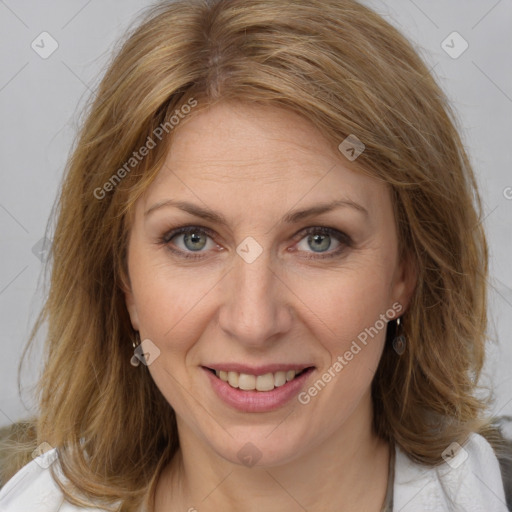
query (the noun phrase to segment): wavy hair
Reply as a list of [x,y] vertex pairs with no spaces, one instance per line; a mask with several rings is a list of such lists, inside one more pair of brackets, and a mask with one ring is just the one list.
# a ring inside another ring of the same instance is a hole
[[[232,100],[279,107],[298,113],[316,126],[335,149],[349,134],[355,134],[367,146],[356,162],[358,169],[387,183],[392,190],[400,257],[412,259],[419,277],[409,308],[402,317],[408,349],[399,357],[390,345],[391,330],[372,387],[375,431],[383,438],[398,445],[415,460],[430,466],[442,463],[441,453],[453,440],[463,444],[471,432],[480,432],[492,441],[494,433],[486,416],[488,401],[476,396],[485,353],[488,256],[475,177],[458,133],[456,119],[443,92],[411,44],[377,13],[351,0],[179,0],[161,2],[147,10],[116,50],[94,98],[89,103],[67,167],[55,213],[57,219],[50,256],[52,266],[49,293],[23,355],[44,322],[48,327],[44,355],[44,367],[38,386],[39,414],[32,422],[36,432],[25,451],[45,442],[58,448],[60,464],[68,483],[59,483],[70,502],[85,505],[90,501],[127,512],[134,510],[148,497],[160,470],[170,461],[179,446],[174,413],[144,366],[135,371],[130,365],[133,334],[122,290],[127,281],[126,250],[134,203],[156,176],[173,141],[171,129],[143,159],[123,174],[120,170],[153,133],[192,100],[198,103],[191,115],[197,115],[206,105]],[[19,469],[19,456],[9,470]],[[112,185],[113,175],[123,176]]]

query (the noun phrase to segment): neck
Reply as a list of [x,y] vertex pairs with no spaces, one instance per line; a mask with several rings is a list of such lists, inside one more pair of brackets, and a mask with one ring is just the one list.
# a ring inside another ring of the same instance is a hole
[[221,510],[228,512],[243,510],[247,512],[294,510],[316,512],[354,512],[362,510],[370,512],[380,512],[386,495],[390,449],[389,445],[373,433],[371,401],[363,399],[351,416],[337,431],[301,456],[281,465],[269,467],[247,467],[235,464],[222,458],[206,445],[188,429],[178,424],[180,436],[180,449],[161,475],[156,486],[154,511],[174,510],[210,512]]

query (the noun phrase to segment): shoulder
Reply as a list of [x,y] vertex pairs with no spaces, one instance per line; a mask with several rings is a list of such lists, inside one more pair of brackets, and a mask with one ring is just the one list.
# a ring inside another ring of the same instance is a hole
[[41,512],[76,512],[86,510],[90,512],[104,512],[99,509],[83,508],[73,505],[64,500],[64,496],[54,479],[49,468],[54,463],[58,464],[58,452],[53,448],[34,459],[22,468],[10,479],[0,491],[0,512],[24,512],[28,511]]
[[492,447],[483,436],[473,433],[462,447],[454,442],[443,451],[444,464],[436,467],[430,467],[414,462],[397,445],[394,488],[394,509],[403,512],[434,510],[441,512],[470,510],[474,512],[508,512],[499,462]]

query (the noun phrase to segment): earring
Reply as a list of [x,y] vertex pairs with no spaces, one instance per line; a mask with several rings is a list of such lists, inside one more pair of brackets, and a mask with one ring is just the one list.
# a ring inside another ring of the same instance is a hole
[[402,333],[403,328],[401,326],[401,318],[399,317],[396,321],[395,337],[394,338],[392,344],[395,351],[398,355],[402,355],[404,353],[406,346],[406,337]]
[[[132,341],[132,345],[134,349],[134,351],[139,346],[141,342],[140,339],[140,335],[138,331],[136,331],[135,338],[136,339]],[[140,361],[135,354],[131,357],[130,364],[135,367],[139,366],[140,362]]]

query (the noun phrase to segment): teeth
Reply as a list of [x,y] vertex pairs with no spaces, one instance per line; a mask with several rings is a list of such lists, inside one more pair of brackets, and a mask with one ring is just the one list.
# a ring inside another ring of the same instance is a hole
[[239,374],[236,372],[228,372],[228,384],[235,388],[238,388]]
[[256,378],[254,375],[250,375],[241,373],[238,378],[238,387],[243,390],[252,390],[256,389]]
[[285,384],[286,382],[286,372],[282,371],[279,371],[274,374],[274,385],[275,387],[279,387]]
[[274,375],[271,373],[266,373],[268,374],[261,375],[256,378],[256,382],[255,384],[256,390],[261,391],[269,391],[273,389],[274,389]]
[[264,392],[273,390],[275,387],[279,387],[294,379],[299,371],[290,370],[288,371],[280,371],[257,376],[230,371],[230,372],[215,370],[215,374],[223,381],[228,383],[231,387],[249,391],[255,390]]

